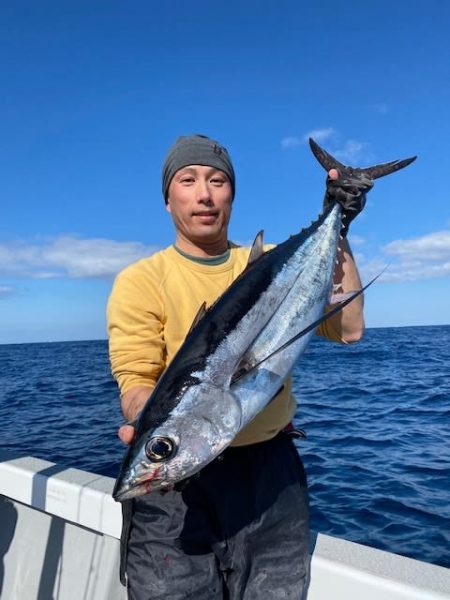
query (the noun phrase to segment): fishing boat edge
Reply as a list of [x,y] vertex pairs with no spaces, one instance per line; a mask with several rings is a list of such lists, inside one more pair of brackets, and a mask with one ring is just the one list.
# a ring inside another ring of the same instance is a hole
[[[119,581],[119,542],[121,527],[121,506],[113,501],[111,494],[114,483],[113,479],[31,457],[23,457],[0,450],[0,547],[2,563],[0,563],[0,597],[18,600],[30,600],[34,598],[55,597],[65,600],[82,598],[100,600],[126,600],[126,591]],[[351,598],[394,600],[436,600],[450,599],[450,569],[411,559],[319,533],[312,536],[311,553],[311,574],[307,600],[347,600]]]

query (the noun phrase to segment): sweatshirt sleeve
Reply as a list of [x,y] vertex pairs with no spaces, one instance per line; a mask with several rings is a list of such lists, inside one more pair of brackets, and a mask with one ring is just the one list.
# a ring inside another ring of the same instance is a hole
[[137,263],[121,272],[116,279],[107,306],[107,326],[109,338],[109,353],[112,373],[118,384],[122,394],[134,387],[142,385],[154,387],[165,366],[164,319],[164,311],[158,288]]

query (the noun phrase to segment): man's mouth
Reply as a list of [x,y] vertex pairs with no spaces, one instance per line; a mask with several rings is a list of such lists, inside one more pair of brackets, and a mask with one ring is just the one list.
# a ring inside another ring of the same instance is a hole
[[218,215],[219,214],[215,212],[211,212],[201,211],[202,212],[197,212],[192,215],[199,220],[201,222],[207,223],[211,223],[215,221]]

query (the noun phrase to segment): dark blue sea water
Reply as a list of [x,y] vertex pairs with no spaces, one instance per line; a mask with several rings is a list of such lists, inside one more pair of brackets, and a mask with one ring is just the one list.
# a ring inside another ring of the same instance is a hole
[[[298,445],[307,469],[310,486],[312,528],[316,530],[437,564],[450,567],[450,326],[375,329],[368,330],[363,341],[355,345],[343,347],[317,338],[310,345],[294,370],[295,388],[299,403],[296,421],[307,433],[307,439]],[[2,424],[1,447],[107,475],[116,476],[124,450],[115,433],[121,420],[117,390],[109,372],[106,341],[0,345],[0,420]]]

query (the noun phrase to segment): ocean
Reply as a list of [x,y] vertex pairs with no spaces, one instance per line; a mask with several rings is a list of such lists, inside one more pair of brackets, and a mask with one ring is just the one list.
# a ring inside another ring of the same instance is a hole
[[[297,444],[308,474],[310,494],[311,525],[314,530],[450,568],[450,326],[368,329],[362,342],[349,346],[342,346],[315,338],[294,369],[294,391],[299,401],[295,423],[306,432],[307,438]],[[125,450],[115,434],[122,421],[116,384],[110,376],[106,341],[0,345],[0,417],[2,425],[1,448],[115,477]]]

